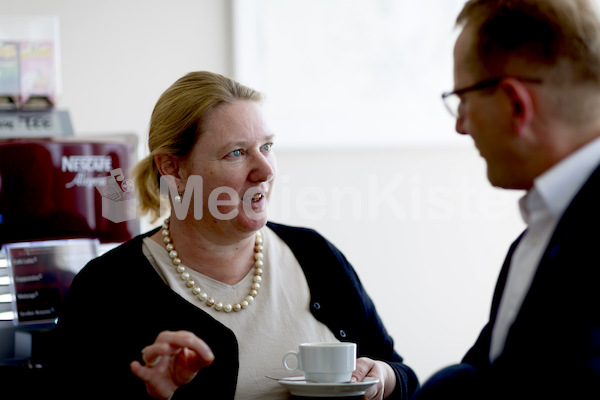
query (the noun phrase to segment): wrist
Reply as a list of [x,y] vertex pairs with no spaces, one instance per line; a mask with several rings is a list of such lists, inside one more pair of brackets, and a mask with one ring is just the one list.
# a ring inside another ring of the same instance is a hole
[[383,397],[384,399],[389,397],[394,391],[396,386],[396,375],[393,369],[389,364],[385,362],[380,362],[382,363],[382,367],[384,371],[383,375],[384,383],[383,381],[384,386],[384,390]]

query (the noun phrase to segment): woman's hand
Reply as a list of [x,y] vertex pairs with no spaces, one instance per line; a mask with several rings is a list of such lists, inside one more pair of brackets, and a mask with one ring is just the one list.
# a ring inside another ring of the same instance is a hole
[[362,382],[366,376],[379,379],[379,382],[368,389],[365,393],[363,397],[366,400],[381,400],[386,398],[394,391],[396,384],[396,376],[390,365],[381,361],[375,361],[369,358],[363,357],[357,359],[356,368],[352,375],[352,382]]
[[169,399],[178,387],[190,382],[201,369],[211,364],[214,359],[214,355],[206,343],[191,332],[183,331],[172,332],[164,331],[159,334],[153,344],[146,347],[142,350],[142,359],[146,365],[134,360],[130,365],[132,372],[146,383],[146,388],[149,395],[159,399]]

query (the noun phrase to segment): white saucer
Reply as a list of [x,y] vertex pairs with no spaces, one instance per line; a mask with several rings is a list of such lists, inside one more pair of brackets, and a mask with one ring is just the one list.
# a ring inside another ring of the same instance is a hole
[[305,381],[303,377],[293,377],[279,380],[277,381],[289,390],[292,395],[308,397],[334,397],[357,396],[363,395],[368,388],[379,381],[377,378],[366,377],[362,382],[336,383],[318,383]]

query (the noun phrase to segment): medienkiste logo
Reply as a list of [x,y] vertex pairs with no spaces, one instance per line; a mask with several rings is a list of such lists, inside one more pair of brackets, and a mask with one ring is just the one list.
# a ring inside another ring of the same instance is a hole
[[96,178],[95,186],[102,197],[102,216],[113,222],[117,223],[136,219],[136,200],[133,191],[134,187],[134,183],[131,179],[126,179],[121,168],[111,170],[109,175],[105,177]]
[[[121,167],[111,171],[109,176],[96,178],[95,186],[102,197],[102,216],[116,223],[137,219],[136,199],[134,192],[134,181],[125,178]],[[246,190],[244,194],[240,196],[233,188],[222,186],[212,190],[208,196],[207,203],[208,212],[215,218],[221,220],[230,220],[237,217],[240,212],[239,205],[242,204],[241,211],[250,219],[256,219],[261,218],[266,204],[267,189],[262,187],[252,187]],[[183,193],[178,193],[176,188],[175,179],[171,176],[160,176],[160,210],[162,214],[172,207],[172,215],[181,220],[185,219],[193,207],[193,215],[196,220],[202,219],[204,211],[203,203],[203,180],[201,176],[193,175],[187,179],[185,188]],[[169,205],[168,198],[174,199]]]

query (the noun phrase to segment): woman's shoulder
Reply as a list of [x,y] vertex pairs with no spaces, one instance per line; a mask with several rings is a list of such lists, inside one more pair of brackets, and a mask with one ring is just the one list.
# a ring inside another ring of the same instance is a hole
[[[145,259],[142,249],[143,239],[157,231],[157,228],[150,231],[139,235],[115,247],[101,255],[91,260],[78,274],[83,276],[87,275],[106,274],[112,268],[119,268],[119,274],[126,274],[137,266],[139,266],[141,261]],[[127,265],[130,267],[125,267]]]
[[315,230],[310,228],[305,227],[293,226],[283,224],[270,221],[267,223],[267,227],[273,231],[285,241],[286,238],[303,238],[312,237],[322,239],[326,239]]
[[[303,262],[313,262],[315,257],[325,257],[322,259],[327,259],[334,258],[346,264],[345,258],[339,249],[338,249],[327,239],[315,230],[310,228],[285,225],[280,223],[268,222],[267,226],[288,245],[302,266]],[[306,249],[312,249],[307,253]]]

